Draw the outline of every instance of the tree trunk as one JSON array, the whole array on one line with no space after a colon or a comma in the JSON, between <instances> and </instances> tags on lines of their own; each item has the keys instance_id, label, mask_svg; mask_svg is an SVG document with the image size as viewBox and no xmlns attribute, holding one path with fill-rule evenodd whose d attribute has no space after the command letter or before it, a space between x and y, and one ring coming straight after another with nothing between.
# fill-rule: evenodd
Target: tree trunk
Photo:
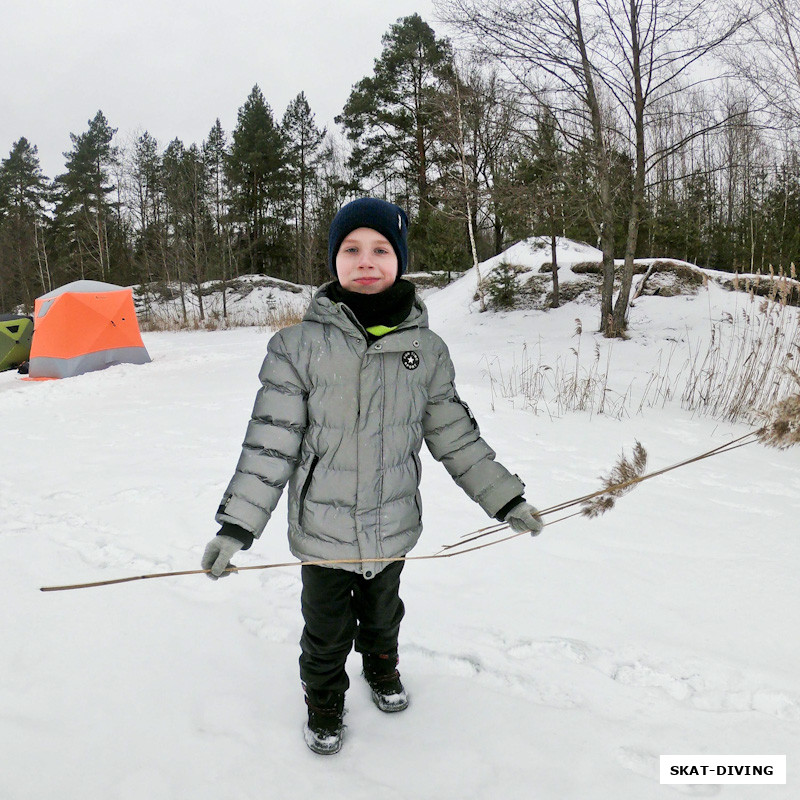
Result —
<instances>
[{"instance_id":1,"label":"tree trunk","mask_svg":"<svg viewBox=\"0 0 800 800\"><path fill-rule=\"evenodd\" d=\"M557 308L560 306L560 295L558 271L557 252L557 237L555 231L550 236L551 242L551 268L553 289L552 295L551 308ZM553 225L555 225L555 216L553 213L552 220Z\"/></svg>"},{"instance_id":2,"label":"tree trunk","mask_svg":"<svg viewBox=\"0 0 800 800\"><path fill-rule=\"evenodd\" d=\"M630 208L624 262L621 284L613 315L613 330L606 335L623 336L627 326L627 317L638 239L638 235L645 192L645 136L644 113L645 104L643 91L638 24L638 8L635 0L630 0L630 18L632 61L632 77L634 85L634 120L636 151L634 186Z\"/></svg>"}]
</instances>

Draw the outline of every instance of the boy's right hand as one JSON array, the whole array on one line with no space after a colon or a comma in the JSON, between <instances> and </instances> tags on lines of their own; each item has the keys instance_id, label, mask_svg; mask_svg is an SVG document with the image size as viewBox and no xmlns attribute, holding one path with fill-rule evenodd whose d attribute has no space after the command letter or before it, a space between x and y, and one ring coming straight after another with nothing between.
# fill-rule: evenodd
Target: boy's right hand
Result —
<instances>
[{"instance_id":1,"label":"boy's right hand","mask_svg":"<svg viewBox=\"0 0 800 800\"><path fill-rule=\"evenodd\" d=\"M230 566L230 561L237 552L243 548L243 543L234 537L218 534L207 545L201 560L201 565L204 570L211 570L206 574L213 580L229 575L231 571L225 571Z\"/></svg>"}]
</instances>

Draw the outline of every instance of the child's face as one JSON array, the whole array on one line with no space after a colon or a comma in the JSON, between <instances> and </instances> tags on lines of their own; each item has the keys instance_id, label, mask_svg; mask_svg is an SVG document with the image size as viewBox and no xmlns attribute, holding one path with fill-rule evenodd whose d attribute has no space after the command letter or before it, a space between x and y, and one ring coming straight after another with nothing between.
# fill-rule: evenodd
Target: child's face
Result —
<instances>
[{"instance_id":1,"label":"child's face","mask_svg":"<svg viewBox=\"0 0 800 800\"><path fill-rule=\"evenodd\" d=\"M397 255L388 240L378 232L370 228L358 228L349 233L342 242L336 257L336 269L340 284L345 290L366 294L376 294L383 291L393 285L397 277L398 267Z\"/></svg>"}]
</instances>

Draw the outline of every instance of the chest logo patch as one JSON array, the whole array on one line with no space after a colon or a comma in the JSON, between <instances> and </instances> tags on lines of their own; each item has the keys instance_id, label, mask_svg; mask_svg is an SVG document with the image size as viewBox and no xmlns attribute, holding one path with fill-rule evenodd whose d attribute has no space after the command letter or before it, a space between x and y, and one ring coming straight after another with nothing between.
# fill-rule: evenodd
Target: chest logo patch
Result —
<instances>
[{"instance_id":1,"label":"chest logo patch","mask_svg":"<svg viewBox=\"0 0 800 800\"><path fill-rule=\"evenodd\" d=\"M405 368L409 370L413 370L417 369L420 363L420 359L417 353L413 351L407 351L402 354L402 363Z\"/></svg>"}]
</instances>

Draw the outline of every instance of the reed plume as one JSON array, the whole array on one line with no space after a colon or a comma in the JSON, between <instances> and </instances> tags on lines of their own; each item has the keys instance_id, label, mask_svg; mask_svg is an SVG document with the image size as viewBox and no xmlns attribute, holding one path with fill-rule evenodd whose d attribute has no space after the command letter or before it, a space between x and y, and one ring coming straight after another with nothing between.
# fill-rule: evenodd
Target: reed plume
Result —
<instances>
[{"instance_id":1,"label":"reed plume","mask_svg":"<svg viewBox=\"0 0 800 800\"><path fill-rule=\"evenodd\" d=\"M766 423L758 432L758 440L768 446L783 450L800 443L800 393L788 396L788 397L776 403L762 415L766 419ZM788 372L800 388L800 374L794 370L787 368Z\"/></svg>"},{"instance_id":2,"label":"reed plume","mask_svg":"<svg viewBox=\"0 0 800 800\"><path fill-rule=\"evenodd\" d=\"M647 463L647 452L638 439L634 445L632 457L628 458L623 451L618 461L607 476L601 478L604 491L596 496L586 500L581 503L583 515L592 518L599 516L614 507L616 499L624 495L643 479Z\"/></svg>"}]
</instances>

